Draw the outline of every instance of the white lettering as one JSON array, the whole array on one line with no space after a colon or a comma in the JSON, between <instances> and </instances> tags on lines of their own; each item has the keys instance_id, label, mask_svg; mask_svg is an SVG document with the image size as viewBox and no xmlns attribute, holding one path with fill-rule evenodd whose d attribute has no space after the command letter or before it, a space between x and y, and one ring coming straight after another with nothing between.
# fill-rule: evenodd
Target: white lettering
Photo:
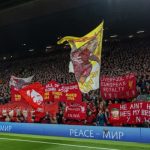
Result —
<instances>
[{"instance_id":1,"label":"white lettering","mask_svg":"<svg viewBox=\"0 0 150 150\"><path fill-rule=\"evenodd\" d=\"M6 125L1 125L0 128L0 132L10 132L12 128L12 126Z\"/></svg>"},{"instance_id":2,"label":"white lettering","mask_svg":"<svg viewBox=\"0 0 150 150\"><path fill-rule=\"evenodd\" d=\"M125 134L121 131L117 132L118 131L115 132L111 131L113 132L107 131L103 131L103 139L113 139L120 140L124 135Z\"/></svg>"},{"instance_id":3,"label":"white lettering","mask_svg":"<svg viewBox=\"0 0 150 150\"><path fill-rule=\"evenodd\" d=\"M79 129L81 130L77 129L70 129L70 136L81 137L90 138L94 138L94 135L93 130L83 130Z\"/></svg>"}]
</instances>

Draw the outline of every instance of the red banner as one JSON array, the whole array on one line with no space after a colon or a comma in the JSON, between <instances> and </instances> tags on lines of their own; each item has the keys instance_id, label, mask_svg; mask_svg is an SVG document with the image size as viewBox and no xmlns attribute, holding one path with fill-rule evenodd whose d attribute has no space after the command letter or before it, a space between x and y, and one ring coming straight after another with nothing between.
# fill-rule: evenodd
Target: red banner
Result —
<instances>
[{"instance_id":1,"label":"red banner","mask_svg":"<svg viewBox=\"0 0 150 150\"><path fill-rule=\"evenodd\" d=\"M22 102L11 102L4 105L0 105L0 121L5 121L5 120L4 116L8 116L9 114L9 118L10 116L12 122L14 122L18 121L16 117L21 113L25 118L27 122L32 122L32 115L36 116L35 117L34 122L38 122L43 118L44 118L47 113L49 113L51 116L56 117L56 113L58 112L58 105L57 103L49 104L44 104L44 105L43 109L38 110L36 109L32 110L34 109L26 102L20 101Z\"/></svg>"},{"instance_id":2,"label":"red banner","mask_svg":"<svg viewBox=\"0 0 150 150\"><path fill-rule=\"evenodd\" d=\"M44 91L43 87L40 83L36 82L36 83L31 84L25 87L20 90L19 91L19 92L24 99L26 101L34 108L36 109L41 107L42 104L44 100L43 95Z\"/></svg>"},{"instance_id":3,"label":"red banner","mask_svg":"<svg viewBox=\"0 0 150 150\"><path fill-rule=\"evenodd\" d=\"M58 89L60 85L60 84L55 81L51 81L49 82L45 85L44 100L49 101L56 100L60 100L62 93L58 92L60 93L57 93Z\"/></svg>"},{"instance_id":4,"label":"red banner","mask_svg":"<svg viewBox=\"0 0 150 150\"><path fill-rule=\"evenodd\" d=\"M25 110L29 112L32 110L32 107L30 106L25 102L21 101L22 102L12 102L2 105L0 105L0 115L2 115L2 114L6 116L9 114L10 116L14 115L12 116L16 116L16 114L17 110L21 110L21 111Z\"/></svg>"},{"instance_id":5,"label":"red banner","mask_svg":"<svg viewBox=\"0 0 150 150\"><path fill-rule=\"evenodd\" d=\"M27 102L23 101L20 102L11 102L4 105L0 105L0 115L4 114L5 112L6 116L13 111L13 116L16 116L16 111L19 110L22 112L26 110L31 116L31 111L33 111L32 105L31 107ZM36 111L38 110L34 109L36 117L38 117L38 119L42 118L43 115L44 117L46 113L50 113L52 116L56 116L56 114L58 111L58 103L53 103L51 104L44 104L43 107L44 105L43 109L40 110L42 111Z\"/></svg>"},{"instance_id":6,"label":"red banner","mask_svg":"<svg viewBox=\"0 0 150 150\"><path fill-rule=\"evenodd\" d=\"M115 124L116 122L120 122L122 124L141 124L145 122L150 121L150 102L131 102L133 103L119 104L112 104L109 106L109 110L110 116L109 120L111 124Z\"/></svg>"},{"instance_id":7,"label":"red banner","mask_svg":"<svg viewBox=\"0 0 150 150\"><path fill-rule=\"evenodd\" d=\"M67 103L66 106L64 116L66 119L78 120L82 120L86 119L86 115L87 105L85 102L80 102L82 103Z\"/></svg>"},{"instance_id":8,"label":"red banner","mask_svg":"<svg viewBox=\"0 0 150 150\"><path fill-rule=\"evenodd\" d=\"M47 85L46 83L45 90L44 99L47 100L63 101L66 102L70 101L73 102L81 102L82 100L82 95L80 91L77 83L64 84L60 84L54 81L50 81Z\"/></svg>"},{"instance_id":9,"label":"red banner","mask_svg":"<svg viewBox=\"0 0 150 150\"><path fill-rule=\"evenodd\" d=\"M13 87L11 87L11 101L14 102L21 101L22 99L22 98L19 92L17 91L19 90Z\"/></svg>"},{"instance_id":10,"label":"red banner","mask_svg":"<svg viewBox=\"0 0 150 150\"><path fill-rule=\"evenodd\" d=\"M44 107L45 112L47 112L51 114L52 116L56 116L56 112L57 114L59 110L58 109L58 104L59 103L55 102L51 104L45 104Z\"/></svg>"},{"instance_id":11,"label":"red banner","mask_svg":"<svg viewBox=\"0 0 150 150\"><path fill-rule=\"evenodd\" d=\"M77 83L72 83L68 84L61 84L58 91L60 92L64 92L63 93L62 101L69 102L82 102L82 95L80 91Z\"/></svg>"},{"instance_id":12,"label":"red banner","mask_svg":"<svg viewBox=\"0 0 150 150\"><path fill-rule=\"evenodd\" d=\"M104 77L104 75L101 79L100 84L101 85L100 88L101 95L103 98L104 99L115 99L113 98L126 99L131 98L136 96L136 78L134 74L127 74L129 75L114 77Z\"/></svg>"}]
</instances>

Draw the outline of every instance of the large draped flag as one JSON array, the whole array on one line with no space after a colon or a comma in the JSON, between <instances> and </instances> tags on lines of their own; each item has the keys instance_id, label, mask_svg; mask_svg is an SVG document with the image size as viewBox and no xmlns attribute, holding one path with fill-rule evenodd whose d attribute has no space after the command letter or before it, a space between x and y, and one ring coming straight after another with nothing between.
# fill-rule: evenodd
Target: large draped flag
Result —
<instances>
[{"instance_id":1,"label":"large draped flag","mask_svg":"<svg viewBox=\"0 0 150 150\"><path fill-rule=\"evenodd\" d=\"M70 55L71 61L69 65L69 72L73 72L74 73L80 89L82 93L87 93L92 90L95 90L99 88L99 78L100 74L101 56L102 47L103 29L103 21L101 24L89 33L82 37L79 37L67 36L58 41L58 44L62 44L63 42L67 41L71 47L71 53Z\"/></svg>"}]
</instances>

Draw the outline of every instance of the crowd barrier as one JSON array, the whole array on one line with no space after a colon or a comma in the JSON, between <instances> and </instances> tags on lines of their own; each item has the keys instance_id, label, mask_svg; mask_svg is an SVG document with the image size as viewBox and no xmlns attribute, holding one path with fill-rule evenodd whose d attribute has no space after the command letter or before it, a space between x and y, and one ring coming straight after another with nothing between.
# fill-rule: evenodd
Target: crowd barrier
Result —
<instances>
[{"instance_id":1,"label":"crowd barrier","mask_svg":"<svg viewBox=\"0 0 150 150\"><path fill-rule=\"evenodd\" d=\"M90 139L105 140L124 141L133 142L137 142L150 143L150 129L148 128L139 128L119 127L112 127L92 126L87 126L67 125L62 125L42 124L22 123L12 123L0 122L0 132L14 133L23 134L43 135L52 136L58 136L76 138L85 138Z\"/></svg>"}]
</instances>

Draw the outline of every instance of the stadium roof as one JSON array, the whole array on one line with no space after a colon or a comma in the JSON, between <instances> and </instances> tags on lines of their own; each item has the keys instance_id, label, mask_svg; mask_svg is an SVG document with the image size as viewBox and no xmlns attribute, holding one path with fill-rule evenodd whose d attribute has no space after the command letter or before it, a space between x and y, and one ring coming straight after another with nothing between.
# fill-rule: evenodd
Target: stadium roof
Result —
<instances>
[{"instance_id":1,"label":"stadium roof","mask_svg":"<svg viewBox=\"0 0 150 150\"><path fill-rule=\"evenodd\" d=\"M57 40L58 36L72 35L77 36L81 36L85 34L91 30L95 27L104 19L105 23L105 30L104 34L106 39L114 38L129 37L131 38L139 34L150 34L150 1L146 0L6 0L0 0L0 54L7 53L13 54L15 52L20 52L30 50L43 49L47 46L54 44Z\"/></svg>"}]
</instances>

